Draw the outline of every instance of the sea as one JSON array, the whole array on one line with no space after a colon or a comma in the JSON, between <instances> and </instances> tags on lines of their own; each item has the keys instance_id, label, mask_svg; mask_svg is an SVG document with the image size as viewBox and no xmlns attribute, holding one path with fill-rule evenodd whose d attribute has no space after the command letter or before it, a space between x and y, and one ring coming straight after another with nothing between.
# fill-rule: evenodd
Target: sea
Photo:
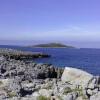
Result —
<instances>
[{"instance_id":1,"label":"sea","mask_svg":"<svg viewBox=\"0 0 100 100\"><path fill-rule=\"evenodd\" d=\"M40 58L33 60L33 62L40 63L44 63L51 64L57 67L69 67L78 68L88 72L94 75L100 75L100 49L94 49L82 48L78 49L76 48L72 49L64 48L34 48L26 47L16 46L0 45L0 48L8 48L20 50L27 51L36 52L40 52L51 55L51 57L49 58Z\"/></svg>"}]
</instances>

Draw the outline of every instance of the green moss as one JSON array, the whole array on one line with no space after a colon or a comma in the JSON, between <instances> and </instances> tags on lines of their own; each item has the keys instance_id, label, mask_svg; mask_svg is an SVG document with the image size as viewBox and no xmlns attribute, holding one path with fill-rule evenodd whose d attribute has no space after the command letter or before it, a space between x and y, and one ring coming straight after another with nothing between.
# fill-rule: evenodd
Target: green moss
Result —
<instances>
[{"instance_id":1,"label":"green moss","mask_svg":"<svg viewBox=\"0 0 100 100\"><path fill-rule=\"evenodd\" d=\"M87 98L83 93L83 88L81 87L82 88L77 88L73 89L74 92L78 92L79 96L80 96L84 99L82 100L87 100Z\"/></svg>"},{"instance_id":2,"label":"green moss","mask_svg":"<svg viewBox=\"0 0 100 100\"><path fill-rule=\"evenodd\" d=\"M10 98L17 96L16 95L16 93L14 92L8 92L9 99Z\"/></svg>"},{"instance_id":3,"label":"green moss","mask_svg":"<svg viewBox=\"0 0 100 100\"><path fill-rule=\"evenodd\" d=\"M69 93L73 92L77 92L79 96L82 96L83 100L87 100L87 98L83 93L83 88L82 87L78 88L72 89L68 87L66 89L65 87L64 93L62 93L67 95Z\"/></svg>"},{"instance_id":4,"label":"green moss","mask_svg":"<svg viewBox=\"0 0 100 100\"><path fill-rule=\"evenodd\" d=\"M37 100L49 100L51 99L46 97L41 95L42 96L39 96Z\"/></svg>"},{"instance_id":5,"label":"green moss","mask_svg":"<svg viewBox=\"0 0 100 100\"><path fill-rule=\"evenodd\" d=\"M4 82L0 81L0 85L4 84L2 83Z\"/></svg>"},{"instance_id":6,"label":"green moss","mask_svg":"<svg viewBox=\"0 0 100 100\"><path fill-rule=\"evenodd\" d=\"M57 96L58 98L58 100L63 100L61 96Z\"/></svg>"},{"instance_id":7,"label":"green moss","mask_svg":"<svg viewBox=\"0 0 100 100\"><path fill-rule=\"evenodd\" d=\"M66 87L64 91L63 94L67 94L73 92L70 87L67 87L67 89Z\"/></svg>"}]
</instances>

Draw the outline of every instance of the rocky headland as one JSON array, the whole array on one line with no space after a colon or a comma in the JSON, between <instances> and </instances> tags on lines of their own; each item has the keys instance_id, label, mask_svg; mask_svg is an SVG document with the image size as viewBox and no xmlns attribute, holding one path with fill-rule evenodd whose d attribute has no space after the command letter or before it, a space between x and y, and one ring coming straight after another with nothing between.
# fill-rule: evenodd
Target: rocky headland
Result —
<instances>
[{"instance_id":1,"label":"rocky headland","mask_svg":"<svg viewBox=\"0 0 100 100\"><path fill-rule=\"evenodd\" d=\"M11 49L4 48L6 49L1 48L0 51L0 55L5 57L8 58L12 59L21 60L28 59L26 60L31 59L42 58L46 58L51 56L47 54L43 54L42 52L31 52L23 51Z\"/></svg>"},{"instance_id":2,"label":"rocky headland","mask_svg":"<svg viewBox=\"0 0 100 100\"><path fill-rule=\"evenodd\" d=\"M0 52L0 100L100 100L100 76L94 76L82 70L69 67L65 67L65 69L53 66L54 65L48 64L37 64L32 61L22 60L3 55ZM12 51L9 52L12 54L14 54L10 52ZM7 52L9 51L8 49Z\"/></svg>"}]
</instances>

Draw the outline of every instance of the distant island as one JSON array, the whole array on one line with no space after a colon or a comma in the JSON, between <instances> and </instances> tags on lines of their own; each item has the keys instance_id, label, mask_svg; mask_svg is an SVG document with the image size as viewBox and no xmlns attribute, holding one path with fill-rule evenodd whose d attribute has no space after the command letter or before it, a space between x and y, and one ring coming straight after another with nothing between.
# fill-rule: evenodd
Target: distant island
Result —
<instances>
[{"instance_id":1,"label":"distant island","mask_svg":"<svg viewBox=\"0 0 100 100\"><path fill-rule=\"evenodd\" d=\"M30 46L27 47L37 47L50 48L74 48L76 47L65 45L66 44L56 43L50 43L46 44L41 44Z\"/></svg>"}]
</instances>

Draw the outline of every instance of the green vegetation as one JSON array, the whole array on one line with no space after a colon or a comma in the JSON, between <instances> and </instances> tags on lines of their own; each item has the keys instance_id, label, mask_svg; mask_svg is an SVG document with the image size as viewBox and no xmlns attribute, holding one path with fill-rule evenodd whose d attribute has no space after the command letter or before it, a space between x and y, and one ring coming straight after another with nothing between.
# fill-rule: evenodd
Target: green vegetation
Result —
<instances>
[{"instance_id":1,"label":"green vegetation","mask_svg":"<svg viewBox=\"0 0 100 100\"><path fill-rule=\"evenodd\" d=\"M8 97L11 98L16 96L16 93L14 92L8 92Z\"/></svg>"},{"instance_id":2,"label":"green vegetation","mask_svg":"<svg viewBox=\"0 0 100 100\"><path fill-rule=\"evenodd\" d=\"M67 87L64 89L64 94L67 94L73 92L73 90L71 88Z\"/></svg>"},{"instance_id":3,"label":"green vegetation","mask_svg":"<svg viewBox=\"0 0 100 100\"><path fill-rule=\"evenodd\" d=\"M76 92L81 96L83 92L82 89L83 88L78 88L72 89L68 87L66 89L65 87L64 94L72 93L70 92Z\"/></svg>"},{"instance_id":4,"label":"green vegetation","mask_svg":"<svg viewBox=\"0 0 100 100\"><path fill-rule=\"evenodd\" d=\"M69 93L73 92L77 92L79 96L80 96L84 99L82 100L87 100L87 97L83 94L83 90L82 87L78 88L72 89L68 87L66 88L65 89L63 94L67 95Z\"/></svg>"},{"instance_id":5,"label":"green vegetation","mask_svg":"<svg viewBox=\"0 0 100 100\"><path fill-rule=\"evenodd\" d=\"M58 98L58 100L63 100L61 96L57 96Z\"/></svg>"},{"instance_id":6,"label":"green vegetation","mask_svg":"<svg viewBox=\"0 0 100 100\"><path fill-rule=\"evenodd\" d=\"M0 85L4 84L2 83L4 82L0 81Z\"/></svg>"},{"instance_id":7,"label":"green vegetation","mask_svg":"<svg viewBox=\"0 0 100 100\"><path fill-rule=\"evenodd\" d=\"M42 44L31 46L29 47L49 47L53 48L51 47L56 48L60 48L58 47L64 48L62 47L67 48L73 48L75 47L65 45L60 43L49 43L47 44Z\"/></svg>"},{"instance_id":8,"label":"green vegetation","mask_svg":"<svg viewBox=\"0 0 100 100\"><path fill-rule=\"evenodd\" d=\"M42 96L39 96L37 100L51 100L51 99L41 95Z\"/></svg>"}]
</instances>

